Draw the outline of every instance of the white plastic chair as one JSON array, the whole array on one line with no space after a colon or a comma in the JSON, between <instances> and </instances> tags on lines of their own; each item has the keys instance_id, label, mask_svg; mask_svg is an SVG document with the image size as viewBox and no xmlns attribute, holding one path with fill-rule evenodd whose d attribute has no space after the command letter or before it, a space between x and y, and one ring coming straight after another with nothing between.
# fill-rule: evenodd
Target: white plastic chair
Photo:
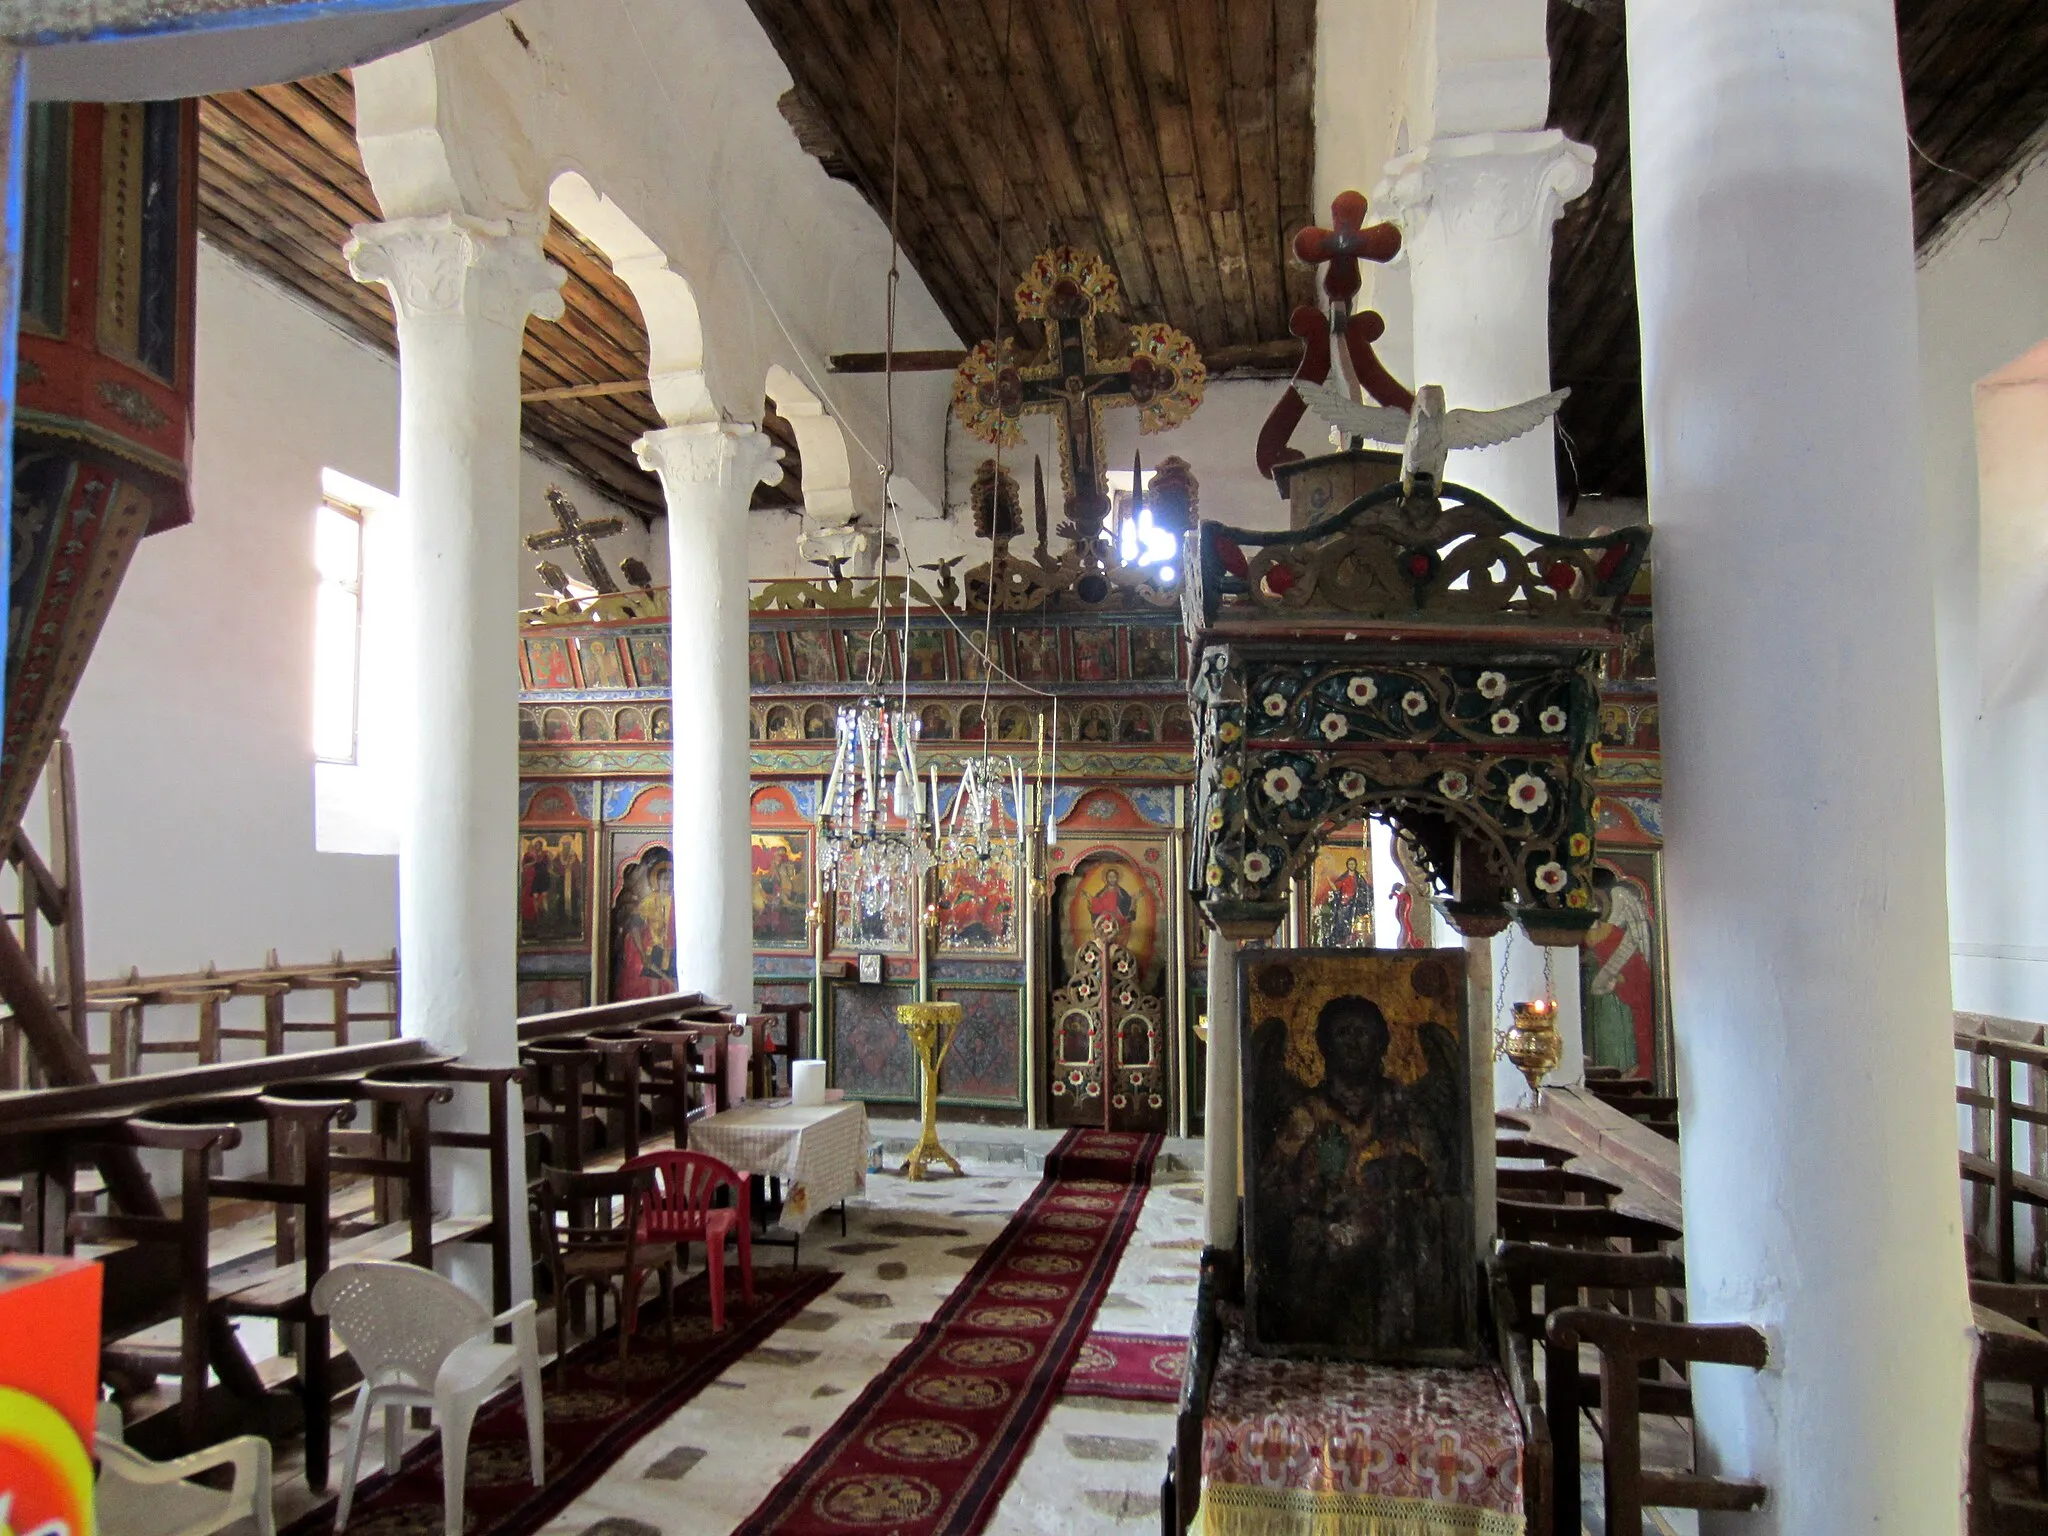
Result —
<instances>
[{"instance_id":1,"label":"white plastic chair","mask_svg":"<svg viewBox=\"0 0 2048 1536\"><path fill-rule=\"evenodd\" d=\"M337 1265L318 1281L311 1298L315 1311L331 1316L333 1327L363 1372L364 1380L350 1420L335 1531L341 1532L348 1520L364 1436L373 1407L385 1406L385 1469L395 1473L402 1454L405 1410L428 1405L441 1432L446 1533L456 1536L462 1531L468 1442L477 1408L516 1373L521 1382L534 1485L542 1484L544 1461L541 1376L535 1305L530 1299L493 1318L481 1303L430 1270L405 1263L360 1261ZM515 1341L509 1345L494 1342L493 1329L509 1324Z\"/></svg>"},{"instance_id":2,"label":"white plastic chair","mask_svg":"<svg viewBox=\"0 0 2048 1536\"><path fill-rule=\"evenodd\" d=\"M124 1444L122 1415L116 1403L103 1402L97 1413L95 1453L101 1467L94 1491L98 1528L112 1536L208 1536L252 1517L259 1536L274 1536L271 1445L259 1437L244 1435L174 1460L158 1462L141 1455ZM186 1481L199 1473L225 1465L235 1468L232 1488L223 1491Z\"/></svg>"}]
</instances>

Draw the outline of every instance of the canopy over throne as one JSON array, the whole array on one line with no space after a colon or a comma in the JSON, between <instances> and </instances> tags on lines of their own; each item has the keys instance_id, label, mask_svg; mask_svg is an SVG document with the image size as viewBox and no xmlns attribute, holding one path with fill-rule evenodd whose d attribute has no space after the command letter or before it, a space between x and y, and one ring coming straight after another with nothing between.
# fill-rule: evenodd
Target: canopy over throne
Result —
<instances>
[{"instance_id":1,"label":"canopy over throne","mask_svg":"<svg viewBox=\"0 0 2048 1536\"><path fill-rule=\"evenodd\" d=\"M1620 608L1648 551L1649 530L1632 527L1585 540L1544 533L1520 522L1478 492L1454 484L1402 487L1390 455L1355 449L1276 468L1297 515L1289 532L1251 531L1205 521L1189 532L1184 617L1194 659L1190 694L1196 724L1197 844L1191 882L1204 904L1281 917L1289 884L1328 832L1371 813L1385 815L1410 834L1446 894L1449 919L1467 936L1493 935L1517 920L1538 944L1578 945L1592 921L1592 775L1598 750L1596 681L1602 656L1621 645Z\"/></svg>"}]
</instances>

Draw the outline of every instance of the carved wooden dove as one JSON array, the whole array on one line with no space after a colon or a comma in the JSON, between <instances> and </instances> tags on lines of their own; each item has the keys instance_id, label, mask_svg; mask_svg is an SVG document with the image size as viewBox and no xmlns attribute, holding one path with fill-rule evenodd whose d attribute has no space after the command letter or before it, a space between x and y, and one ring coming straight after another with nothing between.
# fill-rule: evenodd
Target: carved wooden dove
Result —
<instances>
[{"instance_id":1,"label":"carved wooden dove","mask_svg":"<svg viewBox=\"0 0 2048 1536\"><path fill-rule=\"evenodd\" d=\"M1441 486L1447 457L1451 450L1495 446L1512 440L1539 426L1556 412L1570 392L1564 388L1522 403L1494 410L1459 409L1446 411L1442 386L1425 384L1417 390L1412 411L1359 404L1345 390L1331 385L1297 380L1293 387L1324 421L1347 437L1403 447L1403 493L1412 493L1418 481L1426 480L1431 491Z\"/></svg>"}]
</instances>

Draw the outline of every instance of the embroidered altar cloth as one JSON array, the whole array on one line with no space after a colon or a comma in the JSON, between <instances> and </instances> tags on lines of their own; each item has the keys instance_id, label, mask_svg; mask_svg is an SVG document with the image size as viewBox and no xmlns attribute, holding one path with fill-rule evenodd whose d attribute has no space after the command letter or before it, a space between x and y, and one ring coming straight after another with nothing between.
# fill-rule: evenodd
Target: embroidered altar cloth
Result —
<instances>
[{"instance_id":1,"label":"embroidered altar cloth","mask_svg":"<svg viewBox=\"0 0 2048 1536\"><path fill-rule=\"evenodd\" d=\"M1203 1428L1201 1529L1205 1536L1521 1536L1525 1529L1520 1422L1504 1377L1494 1368L1398 1367L1252 1356L1234 1326L1224 1332Z\"/></svg>"}]
</instances>

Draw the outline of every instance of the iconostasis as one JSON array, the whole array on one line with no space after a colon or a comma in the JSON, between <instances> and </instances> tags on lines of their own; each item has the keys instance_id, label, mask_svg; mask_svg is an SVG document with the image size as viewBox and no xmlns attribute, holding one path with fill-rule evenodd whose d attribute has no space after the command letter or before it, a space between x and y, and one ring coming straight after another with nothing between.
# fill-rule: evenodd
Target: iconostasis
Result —
<instances>
[{"instance_id":1,"label":"iconostasis","mask_svg":"<svg viewBox=\"0 0 2048 1536\"><path fill-rule=\"evenodd\" d=\"M941 1098L950 1117L1033 1124L1125 1124L1177 1131L1199 1128L1199 1056L1190 1064L1205 954L1184 893L1190 724L1178 614L1166 611L996 618L989 637L1008 680L986 680L973 644L943 616L913 613L907 663L922 760L938 768L942 801L949 808L964 764L985 750L1016 757L1028 778L1022 818L1006 793L997 820L1025 849L1019 859L939 865L914 899L838 895L821 877L814 821L832 750L834 710L857 695L873 610L756 614L750 646L754 772L750 817L756 1001L763 1006L809 1004L833 1084L875 1105L915 1105L914 1062L895 1008L923 998L961 1003L964 1023L944 1067ZM522 636L519 1008L523 1014L656 993L673 988L673 927L689 893L673 890L669 779L671 712L665 620L529 624ZM1068 1019L1063 1055L1051 1044L1051 1009L1091 963L1127 966L1123 1012ZM902 678L903 634L890 633L887 676Z\"/></svg>"}]
</instances>

